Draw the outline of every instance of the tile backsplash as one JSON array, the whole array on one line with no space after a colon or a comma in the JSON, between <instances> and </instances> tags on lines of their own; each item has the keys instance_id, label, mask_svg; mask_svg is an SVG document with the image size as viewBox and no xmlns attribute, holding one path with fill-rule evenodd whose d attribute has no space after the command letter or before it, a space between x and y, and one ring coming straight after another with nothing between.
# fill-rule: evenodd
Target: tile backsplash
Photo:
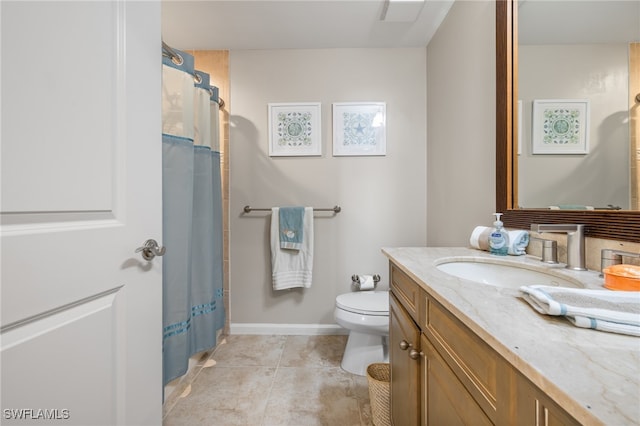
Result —
<instances>
[{"instance_id":1,"label":"tile backsplash","mask_svg":"<svg viewBox=\"0 0 640 426\"><path fill-rule=\"evenodd\" d=\"M586 237L585 244L586 265L587 269L599 271L601 263L601 249L612 249L635 253L640 253L640 243L602 239ZM566 263L566 257L567 239L566 235L562 234L545 233L541 235L535 232L531 232L529 236L558 241L558 262ZM530 241L529 245L527 248L527 254L534 256L541 256L541 242L535 239ZM640 259L636 258L623 257L623 263L628 264L640 265Z\"/></svg>"}]
</instances>

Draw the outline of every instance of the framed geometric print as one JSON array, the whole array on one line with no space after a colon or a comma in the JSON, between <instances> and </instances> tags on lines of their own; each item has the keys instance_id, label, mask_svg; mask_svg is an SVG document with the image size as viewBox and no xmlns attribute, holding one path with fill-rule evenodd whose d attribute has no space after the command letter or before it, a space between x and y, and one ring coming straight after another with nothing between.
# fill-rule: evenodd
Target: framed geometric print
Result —
<instances>
[{"instance_id":1,"label":"framed geometric print","mask_svg":"<svg viewBox=\"0 0 640 426\"><path fill-rule=\"evenodd\" d=\"M321 104L317 102L309 102L307 103L268 103L269 140L269 156L322 156L321 137Z\"/></svg>"},{"instance_id":2,"label":"framed geometric print","mask_svg":"<svg viewBox=\"0 0 640 426\"><path fill-rule=\"evenodd\" d=\"M532 154L588 154L589 150L589 99L555 100L533 100L532 130Z\"/></svg>"},{"instance_id":3,"label":"framed geometric print","mask_svg":"<svg viewBox=\"0 0 640 426\"><path fill-rule=\"evenodd\" d=\"M333 156L386 156L386 102L345 102L343 103L333 103Z\"/></svg>"}]
</instances>

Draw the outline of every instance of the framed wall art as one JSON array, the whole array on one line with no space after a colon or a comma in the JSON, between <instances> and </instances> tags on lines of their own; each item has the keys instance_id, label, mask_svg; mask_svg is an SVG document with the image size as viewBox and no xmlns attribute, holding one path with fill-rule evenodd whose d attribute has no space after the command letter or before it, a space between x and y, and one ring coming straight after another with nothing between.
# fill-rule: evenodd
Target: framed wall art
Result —
<instances>
[{"instance_id":1,"label":"framed wall art","mask_svg":"<svg viewBox=\"0 0 640 426\"><path fill-rule=\"evenodd\" d=\"M588 154L589 150L589 100L585 99L561 100L533 100L532 127L532 154Z\"/></svg>"},{"instance_id":2,"label":"framed wall art","mask_svg":"<svg viewBox=\"0 0 640 426\"><path fill-rule=\"evenodd\" d=\"M518 100L517 103L518 112L517 117L518 128L517 133L517 155L521 155L522 153L523 139L522 141L523 133L523 104L522 100Z\"/></svg>"},{"instance_id":3,"label":"framed wall art","mask_svg":"<svg viewBox=\"0 0 640 426\"><path fill-rule=\"evenodd\" d=\"M307 103L268 103L269 140L269 156L322 156L321 137L321 103L317 102Z\"/></svg>"},{"instance_id":4,"label":"framed wall art","mask_svg":"<svg viewBox=\"0 0 640 426\"><path fill-rule=\"evenodd\" d=\"M333 156L386 156L386 102L346 102L344 103L333 103Z\"/></svg>"}]
</instances>

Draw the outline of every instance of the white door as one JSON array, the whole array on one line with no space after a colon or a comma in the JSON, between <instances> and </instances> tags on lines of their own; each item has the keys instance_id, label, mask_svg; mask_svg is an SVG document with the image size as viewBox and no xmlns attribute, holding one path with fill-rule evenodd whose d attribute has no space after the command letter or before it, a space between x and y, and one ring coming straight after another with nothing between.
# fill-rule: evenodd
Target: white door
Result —
<instances>
[{"instance_id":1,"label":"white door","mask_svg":"<svg viewBox=\"0 0 640 426\"><path fill-rule=\"evenodd\" d=\"M85 1L61 2L1 1L0 5L2 46L1 233L1 419L1 424L161 425L162 388L161 377L161 257L147 262L134 250L151 237L161 243L161 58L160 7L158 2Z\"/></svg>"}]
</instances>

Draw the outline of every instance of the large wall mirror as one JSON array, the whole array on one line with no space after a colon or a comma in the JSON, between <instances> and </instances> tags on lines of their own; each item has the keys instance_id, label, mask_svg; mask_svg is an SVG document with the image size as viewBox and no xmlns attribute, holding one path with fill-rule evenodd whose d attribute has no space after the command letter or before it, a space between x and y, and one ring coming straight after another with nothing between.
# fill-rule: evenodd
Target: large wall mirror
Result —
<instances>
[{"instance_id":1,"label":"large wall mirror","mask_svg":"<svg viewBox=\"0 0 640 426\"><path fill-rule=\"evenodd\" d=\"M637 2L603 0L538 2L529 0L496 0L497 89L496 192L497 209L505 213L503 220L507 226L528 229L531 223L582 223L587 225L587 236L640 242L640 228L638 158L634 154L640 145L639 126L640 104L634 97L640 90L640 7ZM602 25L612 23L615 29Z\"/></svg>"}]
</instances>

